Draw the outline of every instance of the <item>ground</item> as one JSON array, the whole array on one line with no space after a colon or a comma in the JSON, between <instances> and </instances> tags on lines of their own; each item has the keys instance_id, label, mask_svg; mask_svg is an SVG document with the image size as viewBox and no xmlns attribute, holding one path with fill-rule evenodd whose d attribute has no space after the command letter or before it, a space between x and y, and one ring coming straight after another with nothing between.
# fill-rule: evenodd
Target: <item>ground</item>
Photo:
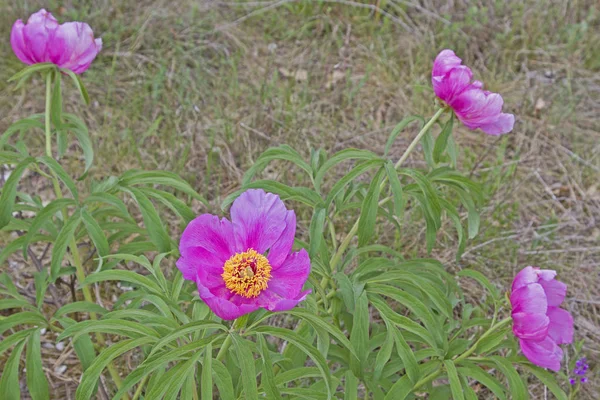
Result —
<instances>
[{"instance_id":1,"label":"ground","mask_svg":"<svg viewBox=\"0 0 600 400\"><path fill-rule=\"evenodd\" d=\"M453 133L460 149L460 167L486 187L486 204L482 211L482 228L459 262L454 261L456 241L450 228L432 254L454 270L471 266L485 272L500 286L507 288L516 271L529 264L558 270L560 279L570 284L566 308L575 316L576 340L584 340L583 351L595 370L600 359L600 125L600 7L593 0L544 0L470 2L465 0L290 1L227 2L198 0L82 1L33 1L1 0L0 48L0 131L17 119L43 110L43 82L38 81L24 90L12 91L13 85L5 81L23 66L12 54L8 40L11 24L44 6L61 20L86 20L104 41L103 51L83 78L93 101L89 107L82 106L73 87L67 87L67 108L85 118L94 140L97 160L92 173L98 177L116 174L131 168L164 169L182 174L218 211L221 200L239 187L243 173L266 147L287 143L307 155L311 148L324 148L330 153L350 146L382 153L389 132L402 117L412 114L430 115L436 110L429 79L432 61L440 49L453 48L490 90L503 94L506 111L516 114L515 131L498 138L460 127ZM63 385L72 392L76 380L53 369L71 356L55 349L47 349L48 371L55 385ZM424 252L422 226L412 228L414 241L403 246L409 255ZM390 155L397 159L416 132L408 130L400 136ZM282 168L269 170L270 177L297 184L298 177ZM581 398L599 398L600 382L596 379L584 387ZM27 138L42 151L43 137ZM414 165L424 162L417 152L409 161ZM73 157L65 161L78 169L81 161ZM300 220L301 229L307 231L309 220Z\"/></svg>"}]
</instances>

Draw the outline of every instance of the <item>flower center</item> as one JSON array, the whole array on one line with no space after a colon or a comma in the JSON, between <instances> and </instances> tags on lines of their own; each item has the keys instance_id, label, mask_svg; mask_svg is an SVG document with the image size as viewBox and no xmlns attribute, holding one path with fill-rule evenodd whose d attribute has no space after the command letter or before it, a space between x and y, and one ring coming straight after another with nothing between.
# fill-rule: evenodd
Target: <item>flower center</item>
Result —
<instances>
[{"instance_id":1,"label":"flower center","mask_svg":"<svg viewBox=\"0 0 600 400\"><path fill-rule=\"evenodd\" d=\"M268 282L271 277L271 267L266 257L252 249L246 251L241 253L237 253L224 263L222 278L224 279L227 289L236 294L249 298L257 297L260 293L268 287Z\"/></svg>"}]
</instances>

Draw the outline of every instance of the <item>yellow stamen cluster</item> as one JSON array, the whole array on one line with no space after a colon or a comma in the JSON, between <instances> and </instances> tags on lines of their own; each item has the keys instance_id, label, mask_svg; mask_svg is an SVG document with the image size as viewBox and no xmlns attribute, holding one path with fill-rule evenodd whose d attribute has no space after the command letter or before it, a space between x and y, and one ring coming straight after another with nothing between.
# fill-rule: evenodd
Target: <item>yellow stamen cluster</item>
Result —
<instances>
[{"instance_id":1,"label":"yellow stamen cluster","mask_svg":"<svg viewBox=\"0 0 600 400\"><path fill-rule=\"evenodd\" d=\"M241 253L237 253L224 263L222 278L224 279L227 289L236 294L249 298L255 298L264 290L268 287L268 282L271 277L271 267L266 257L252 249L246 251Z\"/></svg>"}]
</instances>

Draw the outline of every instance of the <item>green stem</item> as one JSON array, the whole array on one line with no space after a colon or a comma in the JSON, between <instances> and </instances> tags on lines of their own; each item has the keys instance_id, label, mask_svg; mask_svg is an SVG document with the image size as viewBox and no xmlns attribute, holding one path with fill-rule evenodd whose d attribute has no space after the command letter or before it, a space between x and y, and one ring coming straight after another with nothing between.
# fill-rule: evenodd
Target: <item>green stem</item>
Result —
<instances>
[{"instance_id":1,"label":"green stem","mask_svg":"<svg viewBox=\"0 0 600 400\"><path fill-rule=\"evenodd\" d=\"M227 335L217 355L216 360L221 361L225 356L227 352L231 345L232 341L231 335Z\"/></svg>"},{"instance_id":2,"label":"green stem","mask_svg":"<svg viewBox=\"0 0 600 400\"><path fill-rule=\"evenodd\" d=\"M449 108L441 107L423 127L407 148L403 154L395 165L395 169L398 169L408 157L423 137L444 112ZM343 240L330 262L332 271L334 272L343 254L346 250L358 230L360 218L357 220ZM387 181L387 177L381 182L381 189L383 189ZM388 201L389 197L380 201L380 205Z\"/></svg>"},{"instance_id":3,"label":"green stem","mask_svg":"<svg viewBox=\"0 0 600 400\"><path fill-rule=\"evenodd\" d=\"M486 338L494 332L510 323L512 320L511 316L506 318L506 319L502 320L496 324L491 326L477 341L474 345L469 348L466 352L459 356L454 360L455 364L471 355L476 349L479 344Z\"/></svg>"},{"instance_id":4,"label":"green stem","mask_svg":"<svg viewBox=\"0 0 600 400\"><path fill-rule=\"evenodd\" d=\"M51 136L51 132L50 113L51 107L52 91L53 71L49 71L46 76L46 84L45 119L45 124L46 154L48 157L52 157Z\"/></svg>"},{"instance_id":5,"label":"green stem","mask_svg":"<svg viewBox=\"0 0 600 400\"><path fill-rule=\"evenodd\" d=\"M442 370L441 367L440 369L432 373L418 381L413 387L412 392L413 392L420 387L432 381L438 376L441 374Z\"/></svg>"},{"instance_id":6,"label":"green stem","mask_svg":"<svg viewBox=\"0 0 600 400\"><path fill-rule=\"evenodd\" d=\"M51 158L52 156L51 133L51 106L52 94L53 72L49 72L46 79L45 126L46 150L46 155ZM69 245L73 263L76 269L76 277L80 283L85 279L85 272L77 246L76 239L71 238ZM113 364L109 363L107 368L117 388L120 389L122 385L122 380ZM50 178L57 198L60 199L63 197L58 178L52 170ZM82 286L83 297L86 301L94 303L92 295L88 286ZM96 337L99 344L104 346L105 340L101 333L96 333ZM62 209L63 221L67 221L68 217L66 209ZM90 319L95 320L97 319L96 313L90 313ZM124 399L129 400L129 396L126 392L123 396Z\"/></svg>"}]
</instances>

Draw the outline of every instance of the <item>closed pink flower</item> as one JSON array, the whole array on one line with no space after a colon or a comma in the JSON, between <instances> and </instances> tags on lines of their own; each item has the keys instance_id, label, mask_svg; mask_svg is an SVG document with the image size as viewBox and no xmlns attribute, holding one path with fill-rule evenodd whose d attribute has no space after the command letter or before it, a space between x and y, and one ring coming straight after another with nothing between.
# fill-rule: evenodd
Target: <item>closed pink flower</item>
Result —
<instances>
[{"instance_id":1,"label":"closed pink flower","mask_svg":"<svg viewBox=\"0 0 600 400\"><path fill-rule=\"evenodd\" d=\"M513 128L515 115L502 113L503 99L499 94L483 90L483 83L479 81L472 81L472 70L466 66L462 65L462 60L451 50L440 51L434 62L432 72L432 83L435 94L449 106L453 109L457 117L464 125L473 130L478 128L491 135L498 135L510 132Z\"/></svg>"},{"instance_id":2,"label":"closed pink flower","mask_svg":"<svg viewBox=\"0 0 600 400\"><path fill-rule=\"evenodd\" d=\"M285 311L293 308L309 294L311 290L301 291L310 273L310 262L308 254L304 249L291 254L296 228L296 219L294 211L288 210L278 196L261 190L247 190L231 206L231 221L209 214L202 214L192 221L183 232L179 247L181 256L176 263L184 278L196 282L200 296L216 315L225 320L231 320L261 308L273 311Z\"/></svg>"},{"instance_id":3,"label":"closed pink flower","mask_svg":"<svg viewBox=\"0 0 600 400\"><path fill-rule=\"evenodd\" d=\"M61 68L69 69L78 75L88 69L90 65L102 47L102 40L94 38L93 32L88 24L81 22L69 22L59 25L56 19L44 8L30 16L26 25L20 19L14 23L11 33L11 45L16 56L23 62L29 65L48 62L56 65Z\"/></svg>"},{"instance_id":4,"label":"closed pink flower","mask_svg":"<svg viewBox=\"0 0 600 400\"><path fill-rule=\"evenodd\" d=\"M571 343L573 339L573 319L569 312L559 307L565 298L567 287L564 283L555 280L556 272L552 270L542 270L536 267L528 266L519 272L513 281L510 299L512 307L513 332L519 340L520 346L524 354L533 364L556 371L560 370L560 364L564 353L558 345Z\"/></svg>"}]
</instances>

